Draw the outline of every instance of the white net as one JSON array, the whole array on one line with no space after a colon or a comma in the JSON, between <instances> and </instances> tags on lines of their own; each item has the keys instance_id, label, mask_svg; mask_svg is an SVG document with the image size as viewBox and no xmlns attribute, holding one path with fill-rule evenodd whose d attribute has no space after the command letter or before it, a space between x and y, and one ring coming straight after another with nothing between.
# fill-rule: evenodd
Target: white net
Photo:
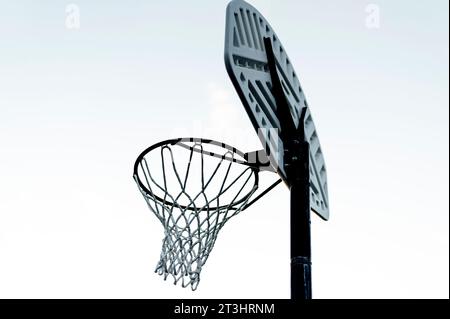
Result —
<instances>
[{"instance_id":1,"label":"white net","mask_svg":"<svg viewBox=\"0 0 450 319\"><path fill-rule=\"evenodd\" d=\"M149 149L138 158L135 167L135 180L151 211L157 216L164 228L164 236L160 258L155 271L166 279L170 277L174 280L174 284L180 283L184 287L191 286L192 290L196 290L200 281L200 274L213 248L219 232L229 219L235 216L247 207L250 200L258 188L258 175L259 169L246 163L245 154L222 143L197 139L182 139L159 144Z\"/></svg>"}]
</instances>

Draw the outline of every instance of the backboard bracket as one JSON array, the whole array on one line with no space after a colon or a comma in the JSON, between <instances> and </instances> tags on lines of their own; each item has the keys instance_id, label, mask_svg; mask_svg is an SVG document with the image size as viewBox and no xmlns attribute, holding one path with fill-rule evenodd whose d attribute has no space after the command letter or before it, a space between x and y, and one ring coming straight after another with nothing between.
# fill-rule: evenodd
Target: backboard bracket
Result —
<instances>
[{"instance_id":1,"label":"backboard bracket","mask_svg":"<svg viewBox=\"0 0 450 319\"><path fill-rule=\"evenodd\" d=\"M245 153L245 154L244 158L251 164L256 165L260 170L261 171L267 171L271 172L276 173L276 171L270 163L270 159L267 155L265 150L260 150L258 151L251 152Z\"/></svg>"},{"instance_id":2,"label":"backboard bracket","mask_svg":"<svg viewBox=\"0 0 450 319\"><path fill-rule=\"evenodd\" d=\"M272 82L272 86L274 95L276 101L277 109L277 115L280 121L280 128L281 132L282 140L286 140L289 136L290 137L294 136L296 129L295 124L290 113L289 107L287 101L285 94L284 95L282 84L278 74L276 63L276 59L273 50L272 39L265 37L264 40L265 49L268 61L268 66Z\"/></svg>"}]
</instances>

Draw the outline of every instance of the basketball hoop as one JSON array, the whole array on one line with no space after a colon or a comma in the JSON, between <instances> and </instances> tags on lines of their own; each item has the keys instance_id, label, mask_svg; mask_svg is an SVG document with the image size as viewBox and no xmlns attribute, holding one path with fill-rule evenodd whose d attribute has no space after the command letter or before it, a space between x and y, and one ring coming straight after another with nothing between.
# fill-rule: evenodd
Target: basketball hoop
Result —
<instances>
[{"instance_id":1,"label":"basketball hoop","mask_svg":"<svg viewBox=\"0 0 450 319\"><path fill-rule=\"evenodd\" d=\"M210 140L188 138L165 141L150 147L139 156L134 167L134 178L151 211L157 216L164 228L164 238L160 258L155 272L164 277L164 281L171 276L175 285L180 281L183 288L191 286L192 290L196 290L200 281L200 274L213 248L220 230L230 219L246 209L281 182L277 181L258 196L255 196L259 186L259 173L263 167L260 162L250 163L251 154L242 152L228 145Z\"/></svg>"},{"instance_id":2,"label":"basketball hoop","mask_svg":"<svg viewBox=\"0 0 450 319\"><path fill-rule=\"evenodd\" d=\"M232 218L248 208L284 180L290 192L291 297L293 301L312 299L311 256L311 210L326 221L330 218L327 170L323 151L309 105L292 62L274 29L258 10L243 0L232 0L227 7L225 42L225 65L229 76L257 134L264 149L256 152L245 153L225 144L203 139L179 139L163 142L149 148L138 157L134 169L134 178L151 211L155 214L164 226L165 232L160 259L155 271L166 279L170 276L184 287L190 286L194 291L198 287L201 271L213 248L220 230ZM279 180L257 195L260 188L260 174L263 170L278 174Z\"/></svg>"}]
</instances>

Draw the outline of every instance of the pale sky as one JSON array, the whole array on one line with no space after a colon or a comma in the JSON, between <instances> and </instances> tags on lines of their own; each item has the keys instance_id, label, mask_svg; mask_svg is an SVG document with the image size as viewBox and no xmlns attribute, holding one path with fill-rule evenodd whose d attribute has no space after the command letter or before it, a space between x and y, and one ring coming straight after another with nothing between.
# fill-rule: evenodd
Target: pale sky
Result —
<instances>
[{"instance_id":1,"label":"pale sky","mask_svg":"<svg viewBox=\"0 0 450 319\"><path fill-rule=\"evenodd\" d=\"M154 273L163 237L163 227L147 208L132 179L133 163L140 152L154 143L174 137L204 137L226 142L248 152L262 147L226 73L223 58L226 1L74 1L80 13L80 29L66 28L66 1L0 1L0 298L289 298L289 193L283 185L232 221L223 229L204 269L198 292L173 286ZM318 129L328 169L331 220L327 223L313 216L313 292L315 298L449 298L449 190L448 1L277 0L251 0L276 29L299 76ZM380 12L379 28L368 28L366 10L372 2Z\"/></svg>"}]
</instances>

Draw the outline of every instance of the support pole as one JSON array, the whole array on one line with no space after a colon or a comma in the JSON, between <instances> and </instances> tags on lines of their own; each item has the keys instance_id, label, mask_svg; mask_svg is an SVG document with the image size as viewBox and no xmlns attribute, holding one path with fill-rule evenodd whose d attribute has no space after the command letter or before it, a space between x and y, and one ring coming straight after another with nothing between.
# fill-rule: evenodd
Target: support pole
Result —
<instances>
[{"instance_id":1,"label":"support pole","mask_svg":"<svg viewBox=\"0 0 450 319\"><path fill-rule=\"evenodd\" d=\"M304 123L307 111L305 106L302 110L298 127L294 123L287 99L283 90L282 83L278 75L276 58L273 49L272 40L269 38L264 38L264 42L268 61L268 67L272 82L273 92L277 106L276 114L280 122L280 136L285 144L285 152L284 156L286 160L285 167L291 194L291 299L295 301L312 299L311 284L311 246L310 223L310 168L309 151L310 147L305 138L305 130Z\"/></svg>"},{"instance_id":2,"label":"support pole","mask_svg":"<svg viewBox=\"0 0 450 319\"><path fill-rule=\"evenodd\" d=\"M301 156L292 158L292 171L294 175L290 189L291 203L291 295L291 299L295 301L304 300L308 300L312 298L311 270L311 239L310 216L310 197L309 164L309 144L305 141L295 141L298 146L298 151L294 153Z\"/></svg>"}]
</instances>

